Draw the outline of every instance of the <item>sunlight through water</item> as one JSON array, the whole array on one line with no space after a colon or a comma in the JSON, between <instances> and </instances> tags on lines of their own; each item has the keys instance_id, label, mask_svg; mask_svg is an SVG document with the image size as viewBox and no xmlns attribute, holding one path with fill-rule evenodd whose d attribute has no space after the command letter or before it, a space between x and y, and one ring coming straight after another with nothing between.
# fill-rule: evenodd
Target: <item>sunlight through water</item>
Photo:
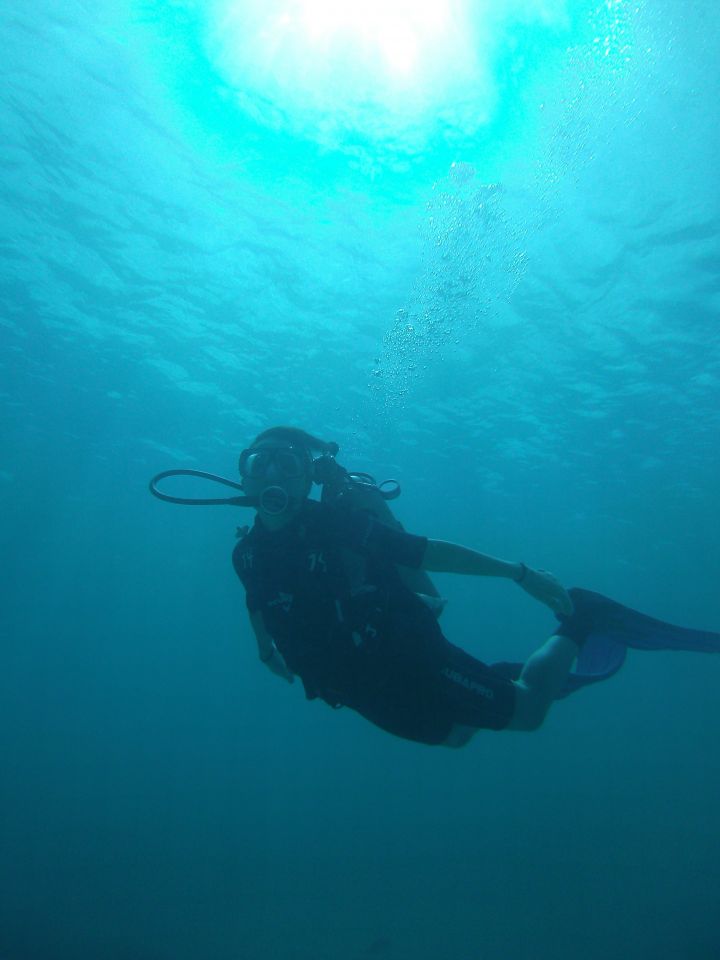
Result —
<instances>
[{"instance_id":1,"label":"sunlight through water","mask_svg":"<svg viewBox=\"0 0 720 960\"><path fill-rule=\"evenodd\" d=\"M516 38L524 29L539 28L553 40L570 31L566 0L506 0L497 4L451 0L426 5L406 0L369 0L339 4L324 0L217 0L208 27L210 56L243 110L271 127L288 129L332 147L360 138L405 140L416 146L442 128L445 138L461 131L464 137L488 123L498 108L506 71L516 75L527 67L528 55ZM516 40L508 46L508 32L514 32Z\"/></svg>"}]
</instances>

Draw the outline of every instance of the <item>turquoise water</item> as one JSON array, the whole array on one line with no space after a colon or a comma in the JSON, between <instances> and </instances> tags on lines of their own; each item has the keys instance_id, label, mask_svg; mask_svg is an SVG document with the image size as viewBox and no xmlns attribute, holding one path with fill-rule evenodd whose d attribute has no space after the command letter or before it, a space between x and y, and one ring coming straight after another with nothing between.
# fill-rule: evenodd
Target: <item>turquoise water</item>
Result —
<instances>
[{"instance_id":1,"label":"turquoise water","mask_svg":"<svg viewBox=\"0 0 720 960\"><path fill-rule=\"evenodd\" d=\"M406 5L342 26L328 7L311 31L294 4L8 0L2 5L1 274L3 661L0 671L0 957L4 960L238 960L422 960L709 959L720 955L718 658L679 653L633 654L615 679L559 705L533 735L482 734L464 751L441 751L393 739L350 713L310 702L259 667L230 555L244 511L172 507L147 496L147 480L159 470L186 465L235 477L237 452L263 427L291 421L341 445L341 463L403 482L397 513L410 530L532 564L675 622L720 630L720 376L719 19L714 3L454 3L453 18L429 22ZM553 626L551 615L507 583L443 577L446 634L484 660L525 658Z\"/></svg>"}]
</instances>

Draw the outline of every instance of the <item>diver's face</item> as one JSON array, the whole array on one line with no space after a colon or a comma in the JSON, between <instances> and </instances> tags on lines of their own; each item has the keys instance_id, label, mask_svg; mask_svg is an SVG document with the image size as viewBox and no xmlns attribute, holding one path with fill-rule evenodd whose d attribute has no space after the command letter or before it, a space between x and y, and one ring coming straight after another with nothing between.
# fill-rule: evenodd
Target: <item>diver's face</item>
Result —
<instances>
[{"instance_id":1,"label":"diver's face","mask_svg":"<svg viewBox=\"0 0 720 960\"><path fill-rule=\"evenodd\" d=\"M240 461L243 488L247 495L258 499L257 513L262 523L270 529L277 529L286 525L297 514L310 491L312 462L307 452L287 444L267 441L243 451Z\"/></svg>"}]
</instances>

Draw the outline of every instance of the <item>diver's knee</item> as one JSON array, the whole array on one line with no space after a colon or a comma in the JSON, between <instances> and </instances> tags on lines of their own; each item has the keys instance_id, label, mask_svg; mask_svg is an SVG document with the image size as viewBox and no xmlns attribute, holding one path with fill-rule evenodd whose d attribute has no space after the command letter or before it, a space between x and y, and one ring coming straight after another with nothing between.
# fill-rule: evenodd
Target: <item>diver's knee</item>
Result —
<instances>
[{"instance_id":1,"label":"diver's knee","mask_svg":"<svg viewBox=\"0 0 720 960\"><path fill-rule=\"evenodd\" d=\"M528 714L520 716L515 715L505 729L526 732L533 732L539 729L542 725L545 718L545 714Z\"/></svg>"},{"instance_id":2,"label":"diver's knee","mask_svg":"<svg viewBox=\"0 0 720 960\"><path fill-rule=\"evenodd\" d=\"M528 732L532 732L538 730L543 724L548 711L544 710L542 711L537 711L529 715L525 720L525 725L522 729Z\"/></svg>"},{"instance_id":3,"label":"diver's knee","mask_svg":"<svg viewBox=\"0 0 720 960\"><path fill-rule=\"evenodd\" d=\"M515 681L516 695L514 712L507 729L529 732L533 732L541 727L547 714L550 705L543 700L540 700L532 690L521 683Z\"/></svg>"},{"instance_id":4,"label":"diver's knee","mask_svg":"<svg viewBox=\"0 0 720 960\"><path fill-rule=\"evenodd\" d=\"M463 747L469 742L477 731L476 728L458 724L455 724L446 738L440 745L455 749Z\"/></svg>"}]
</instances>

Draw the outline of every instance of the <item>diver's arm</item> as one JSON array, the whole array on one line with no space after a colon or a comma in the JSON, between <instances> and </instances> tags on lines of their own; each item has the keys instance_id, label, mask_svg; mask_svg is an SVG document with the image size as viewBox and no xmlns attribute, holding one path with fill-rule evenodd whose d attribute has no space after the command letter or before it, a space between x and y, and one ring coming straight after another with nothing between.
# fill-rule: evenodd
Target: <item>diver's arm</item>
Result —
<instances>
[{"instance_id":1,"label":"diver's arm","mask_svg":"<svg viewBox=\"0 0 720 960\"><path fill-rule=\"evenodd\" d=\"M270 634L265 627L261 612L257 611L250 615L250 621L257 641L259 658L272 672L292 683L295 677L287 666L282 655L278 650Z\"/></svg>"},{"instance_id":2,"label":"diver's arm","mask_svg":"<svg viewBox=\"0 0 720 960\"><path fill-rule=\"evenodd\" d=\"M435 540L428 540L421 568L430 572L451 573L503 578L519 581L523 578L523 572L527 569L524 564L505 561L450 542Z\"/></svg>"},{"instance_id":3,"label":"diver's arm","mask_svg":"<svg viewBox=\"0 0 720 960\"><path fill-rule=\"evenodd\" d=\"M463 546L444 541L428 540L422 563L422 569L432 572L441 572L510 579L517 583L525 592L557 613L568 615L573 611L572 601L562 584L551 574L543 570L535 570L520 562L514 563L483 554Z\"/></svg>"}]
</instances>

